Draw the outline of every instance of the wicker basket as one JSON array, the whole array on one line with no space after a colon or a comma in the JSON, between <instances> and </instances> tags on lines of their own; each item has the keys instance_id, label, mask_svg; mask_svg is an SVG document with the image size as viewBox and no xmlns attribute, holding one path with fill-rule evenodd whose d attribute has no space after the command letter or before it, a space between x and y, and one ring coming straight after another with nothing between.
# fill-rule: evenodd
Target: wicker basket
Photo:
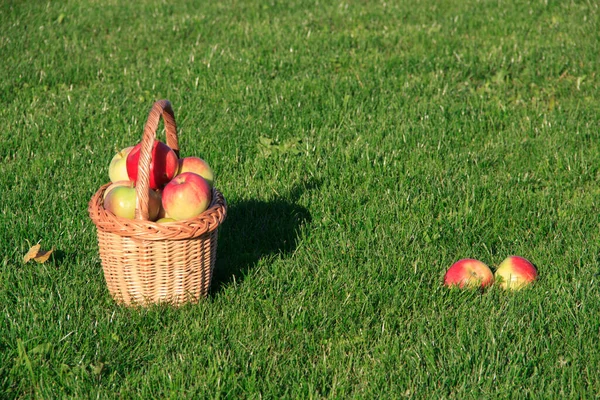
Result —
<instances>
[{"instance_id":1,"label":"wicker basket","mask_svg":"<svg viewBox=\"0 0 600 400\"><path fill-rule=\"evenodd\" d=\"M162 115L166 132L167 144L179 155L176 123L170 101L162 100L154 104L149 114L143 133L136 190L137 196L136 219L132 220L118 217L103 208L103 195L109 184L102 185L89 202L88 212L97 229L99 250L105 278L110 294L120 304L145 306L157 303L170 303L176 305L196 302L207 295L210 285L216 257L218 228L225 218L227 209L224 197L217 189L213 189L211 206L203 213L192 219L160 224L148 220L149 167L151 160L151 151L159 121Z\"/></svg>"}]
</instances>

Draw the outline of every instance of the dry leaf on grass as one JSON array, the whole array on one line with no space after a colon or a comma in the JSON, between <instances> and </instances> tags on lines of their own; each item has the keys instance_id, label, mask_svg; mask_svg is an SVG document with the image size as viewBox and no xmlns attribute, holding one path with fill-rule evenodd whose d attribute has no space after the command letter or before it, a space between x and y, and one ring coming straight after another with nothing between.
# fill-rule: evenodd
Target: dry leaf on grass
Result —
<instances>
[{"instance_id":1,"label":"dry leaf on grass","mask_svg":"<svg viewBox=\"0 0 600 400\"><path fill-rule=\"evenodd\" d=\"M39 263L43 263L47 261L53 252L54 248L47 250L41 250L41 245L38 243L30 248L26 255L25 255L22 262L26 263L33 259L34 260Z\"/></svg>"},{"instance_id":2,"label":"dry leaf on grass","mask_svg":"<svg viewBox=\"0 0 600 400\"><path fill-rule=\"evenodd\" d=\"M24 263L26 263L32 259L35 258L40 249L41 245L39 244L35 244L37 245L32 246L24 257L23 260Z\"/></svg>"}]
</instances>

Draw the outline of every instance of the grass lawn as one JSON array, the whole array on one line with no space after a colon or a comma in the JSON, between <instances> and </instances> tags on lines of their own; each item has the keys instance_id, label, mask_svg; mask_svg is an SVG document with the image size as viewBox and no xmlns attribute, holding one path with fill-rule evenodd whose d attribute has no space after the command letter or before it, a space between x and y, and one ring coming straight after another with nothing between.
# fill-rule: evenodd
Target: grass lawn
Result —
<instances>
[{"instance_id":1,"label":"grass lawn","mask_svg":"<svg viewBox=\"0 0 600 400\"><path fill-rule=\"evenodd\" d=\"M0 398L522 398L600 398L600 5L594 1L439 1L241 1L30 1L4 1L0 5L0 101L0 381ZM166 306L132 309L116 305L105 286L94 226L87 214L88 199L108 180L108 165L116 149L138 143L152 102L165 98L173 102L182 154L204 157L217 173L216 184L229 203L228 218L219 230L219 248L211 293L205 301L177 309ZM477 258L494 268L511 253L524 256L537 265L540 277L534 286L519 292L449 290L440 283L447 268L460 258ZM29 247L37 242L56 251L47 263L21 262Z\"/></svg>"}]
</instances>

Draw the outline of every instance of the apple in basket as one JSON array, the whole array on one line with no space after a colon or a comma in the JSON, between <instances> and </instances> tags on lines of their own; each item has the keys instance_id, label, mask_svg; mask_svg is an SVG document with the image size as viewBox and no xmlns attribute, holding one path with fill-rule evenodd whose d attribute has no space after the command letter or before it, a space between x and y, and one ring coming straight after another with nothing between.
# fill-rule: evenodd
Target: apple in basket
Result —
<instances>
[{"instance_id":1,"label":"apple in basket","mask_svg":"<svg viewBox=\"0 0 600 400\"><path fill-rule=\"evenodd\" d=\"M193 172L203 177L212 189L214 180L214 172L205 160L197 157L187 157L179 159L179 170L178 174L181 174L185 172Z\"/></svg>"},{"instance_id":2,"label":"apple in basket","mask_svg":"<svg viewBox=\"0 0 600 400\"><path fill-rule=\"evenodd\" d=\"M123 186L130 187L134 187L134 183L132 181L126 180L122 180L111 183L104 191L103 198L105 199L109 192L113 189L117 187Z\"/></svg>"},{"instance_id":3,"label":"apple in basket","mask_svg":"<svg viewBox=\"0 0 600 400\"><path fill-rule=\"evenodd\" d=\"M164 223L176 222L176 220L172 218L164 217L159 219L156 222L161 224Z\"/></svg>"},{"instance_id":4,"label":"apple in basket","mask_svg":"<svg viewBox=\"0 0 600 400\"><path fill-rule=\"evenodd\" d=\"M131 219L135 219L136 197L137 197L136 190L132 182L129 182L129 185L115 186L107 193L104 199L104 208L119 217ZM150 190L149 195L149 219L154 220L157 218L161 204L161 196L159 192L155 190Z\"/></svg>"},{"instance_id":5,"label":"apple in basket","mask_svg":"<svg viewBox=\"0 0 600 400\"><path fill-rule=\"evenodd\" d=\"M160 189L174 177L179 167L178 157L174 151L168 146L162 142L155 140L153 146L151 153L151 159L149 171L149 185L151 189ZM137 179L139 158L140 158L141 143L138 143L127 156L126 166L129 179L135 182Z\"/></svg>"},{"instance_id":6,"label":"apple in basket","mask_svg":"<svg viewBox=\"0 0 600 400\"><path fill-rule=\"evenodd\" d=\"M120 181L129 180L127 169L127 157L133 148L133 146L129 146L119 151L115 154L111 160L109 167L109 177L111 182L116 182Z\"/></svg>"},{"instance_id":7,"label":"apple in basket","mask_svg":"<svg viewBox=\"0 0 600 400\"><path fill-rule=\"evenodd\" d=\"M211 202L212 194L211 187L205 179L196 173L190 172L185 172L178 175L174 178L164 187L162 195L162 205L167 217L177 220L181 220L193 218L199 215L207 209Z\"/></svg>"}]
</instances>

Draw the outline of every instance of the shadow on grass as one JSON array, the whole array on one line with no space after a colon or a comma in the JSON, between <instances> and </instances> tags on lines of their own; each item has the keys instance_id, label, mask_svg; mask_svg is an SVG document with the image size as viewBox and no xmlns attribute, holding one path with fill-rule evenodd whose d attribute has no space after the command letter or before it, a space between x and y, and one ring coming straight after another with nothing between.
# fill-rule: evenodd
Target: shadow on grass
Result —
<instances>
[{"instance_id":1,"label":"shadow on grass","mask_svg":"<svg viewBox=\"0 0 600 400\"><path fill-rule=\"evenodd\" d=\"M217 258L212 281L212 294L216 293L233 280L239 283L262 258L278 254L285 256L291 254L297 246L299 227L311 223L311 218L307 209L288 200L277 199L270 201L261 201L251 200L228 204L228 213L227 218L219 229L219 236ZM296 193L291 193L293 198L298 198Z\"/></svg>"}]
</instances>

